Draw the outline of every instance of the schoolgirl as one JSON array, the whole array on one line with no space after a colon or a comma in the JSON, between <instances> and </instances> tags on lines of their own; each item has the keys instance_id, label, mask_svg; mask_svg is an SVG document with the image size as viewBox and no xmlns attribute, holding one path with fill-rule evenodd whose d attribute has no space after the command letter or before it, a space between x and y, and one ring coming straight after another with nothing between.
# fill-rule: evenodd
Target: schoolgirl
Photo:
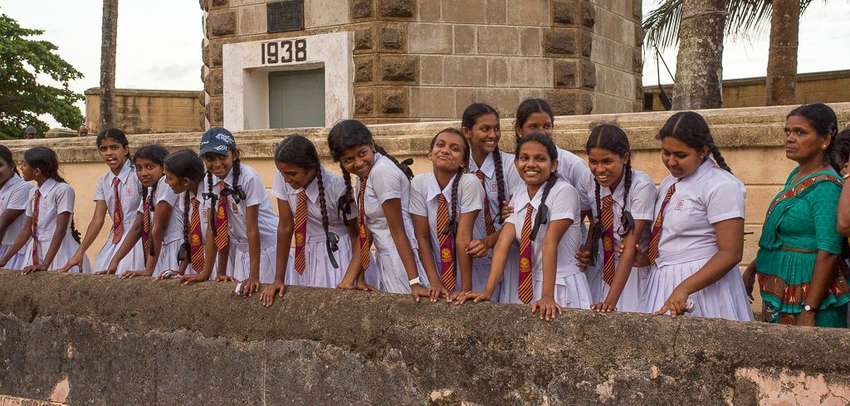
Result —
<instances>
[{"instance_id":1,"label":"schoolgirl","mask_svg":"<svg viewBox=\"0 0 850 406\"><path fill-rule=\"evenodd\" d=\"M745 321L753 320L741 275L737 267L742 257L745 201L745 186L732 173L714 142L705 119L695 112L679 112L669 118L656 137L662 142L661 157L670 174L661 182L657 198L647 257L655 266L650 272L645 292L644 312L669 313L674 316L687 313L692 316L718 318Z\"/></svg>"},{"instance_id":2,"label":"schoolgirl","mask_svg":"<svg viewBox=\"0 0 850 406\"><path fill-rule=\"evenodd\" d=\"M359 229L358 236L360 273L368 272L373 259L369 251L373 243L376 249L374 259L380 290L392 293L410 293L417 299L431 295L425 272L417 256L418 249L411 242L416 240L409 211L411 171L374 142L372 134L364 124L355 120L345 120L333 126L328 137L328 145L334 161L340 163L346 188L346 201L352 201L356 196ZM351 174L357 175L358 179L356 195L351 187Z\"/></svg>"},{"instance_id":3,"label":"schoolgirl","mask_svg":"<svg viewBox=\"0 0 850 406\"><path fill-rule=\"evenodd\" d=\"M317 150L312 142L303 136L295 135L282 140L275 154L275 163L278 170L275 174L272 192L277 199L279 218L277 232L277 258L274 284L264 288L260 300L267 306L272 305L276 293L283 297L286 285L334 288L342 283L345 275L358 276L359 261L352 263L352 247L357 246L357 236L356 211L347 202L344 197L346 191L345 184L341 177L327 171L322 167ZM345 282L345 287L354 287L356 278ZM293 237L295 242L294 253L291 249Z\"/></svg>"},{"instance_id":4,"label":"schoolgirl","mask_svg":"<svg viewBox=\"0 0 850 406\"><path fill-rule=\"evenodd\" d=\"M208 230L209 208L203 205L203 183L205 175L205 168L202 160L194 151L186 149L174 152L164 159L165 181L173 192L177 194L177 203L174 207L178 211L172 215L182 216L182 237L177 256L179 263L179 267L176 273L165 271L159 277L163 279L179 275L183 277L185 282L197 282L209 280L209 275L203 276L207 259L212 263L211 275L218 268L216 253L211 257L206 257L205 244ZM220 256L222 261L226 262L228 253L221 251Z\"/></svg>"},{"instance_id":5,"label":"schoolgirl","mask_svg":"<svg viewBox=\"0 0 850 406\"><path fill-rule=\"evenodd\" d=\"M649 229L653 219L657 189L651 178L644 172L632 169L629 139L621 128L612 124L601 124L593 128L585 146L590 169L594 177L593 226L586 247L595 266L588 268L587 273L595 310L603 312L619 311L636 312L641 310L640 302L643 285L648 277L649 267L635 268L639 243L645 250L649 235Z\"/></svg>"},{"instance_id":6,"label":"schoolgirl","mask_svg":"<svg viewBox=\"0 0 850 406\"><path fill-rule=\"evenodd\" d=\"M460 295L457 302L471 299L475 301L489 300L504 270L510 247L515 241L519 244L520 253L517 292L522 303L533 303L532 312L539 311L542 319L553 320L562 307L589 309L592 303L587 278L578 266L575 255L581 243L581 232L575 224L580 218L578 194L574 187L557 176L557 151L552 140L543 133L531 133L518 140L516 154L516 167L526 184L525 190L517 190L511 202L513 212L500 233L493 257L493 265L485 291Z\"/></svg>"},{"instance_id":7,"label":"schoolgirl","mask_svg":"<svg viewBox=\"0 0 850 406\"><path fill-rule=\"evenodd\" d=\"M134 155L135 170L143 187L142 198L132 229L111 261L106 273L114 273L124 255L129 252L140 239L147 257L144 270L128 270L121 275L122 279L137 276L152 276L158 278L165 271L177 272L179 268L177 257L180 248L183 225L182 209L177 204L177 194L166 184L164 174L164 160L168 154L167 150L158 145L148 145L138 149Z\"/></svg>"},{"instance_id":8,"label":"schoolgirl","mask_svg":"<svg viewBox=\"0 0 850 406\"><path fill-rule=\"evenodd\" d=\"M524 183L520 177L514 164L514 155L500 150L499 143L501 137L499 113L488 104L477 103L467 106L462 117L462 130L470 145L469 162L469 172L478 178L485 192L482 202L482 209L474 225L472 240L465 251L473 258L472 279L472 290L483 291L486 286L491 267L492 257L492 250L496 243L501 227L511 210L509 202L515 189L523 187ZM517 248L513 247L508 254L509 258L501 285L497 287L492 297L494 301L506 303L520 303L516 293L517 281L514 279L519 256Z\"/></svg>"},{"instance_id":9,"label":"schoolgirl","mask_svg":"<svg viewBox=\"0 0 850 406\"><path fill-rule=\"evenodd\" d=\"M26 220L25 212L30 191L33 187L32 183L23 180L17 169L11 152L6 146L0 145L0 237L0 259L8 253L25 224ZM24 250L17 250L5 265L6 269L19 270L23 268L26 258Z\"/></svg>"},{"instance_id":10,"label":"schoolgirl","mask_svg":"<svg viewBox=\"0 0 850 406\"><path fill-rule=\"evenodd\" d=\"M575 187L579 193L583 214L583 218L588 216L593 204L593 177L586 163L579 157L573 153L558 147L558 173L561 178ZM551 138L553 134L554 124L554 115L549 103L542 99L526 99L517 108L515 123L515 133L517 138L533 132L541 132ZM582 222L581 227L585 227Z\"/></svg>"},{"instance_id":11,"label":"schoolgirl","mask_svg":"<svg viewBox=\"0 0 850 406\"><path fill-rule=\"evenodd\" d=\"M27 218L12 246L0 261L0 266L8 263L26 243L24 273L59 270L85 273L91 272L87 257L80 261L80 265L69 268L64 266L70 257L79 249L79 234L74 225L73 214L75 198L74 189L58 174L59 164L55 151L44 147L36 147L26 151L20 167L24 181L35 181L36 187L30 190L26 213Z\"/></svg>"},{"instance_id":12,"label":"schoolgirl","mask_svg":"<svg viewBox=\"0 0 850 406\"><path fill-rule=\"evenodd\" d=\"M276 230L277 220L259 175L254 169L241 163L235 141L231 133L224 128L214 127L203 134L200 146L200 155L207 169L205 187L203 193L206 205L209 209L209 233L213 237L206 239L206 257L213 258L216 250L227 252L228 261L226 267L220 262L218 280L233 279L237 281L237 293L249 296L258 291L260 283L270 284L274 281L276 247ZM213 263L207 260L202 278L212 273Z\"/></svg>"},{"instance_id":13,"label":"schoolgirl","mask_svg":"<svg viewBox=\"0 0 850 406\"><path fill-rule=\"evenodd\" d=\"M102 272L107 269L113 257L118 251L132 227L141 199L142 187L135 173L128 147L127 137L120 129L111 128L100 132L95 139L99 153L109 170L97 180L95 196L95 209L79 249L68 261L66 268L80 265L82 259L89 248L98 236L104 224L104 217L108 213L113 222L105 242L96 257L93 265L96 272ZM145 263L145 255L141 242L137 242L126 256L121 260L115 273L121 276L126 270L143 270Z\"/></svg>"},{"instance_id":14,"label":"schoolgirl","mask_svg":"<svg viewBox=\"0 0 850 406\"><path fill-rule=\"evenodd\" d=\"M472 290L472 259L466 251L473 234L473 227L484 200L483 188L475 175L466 173L469 155L469 144L459 129L446 128L433 137L428 157L432 161L433 171L416 176L412 181L410 208L421 261L428 275L432 288L432 301L439 297L452 298L455 292L466 292Z\"/></svg>"}]
</instances>

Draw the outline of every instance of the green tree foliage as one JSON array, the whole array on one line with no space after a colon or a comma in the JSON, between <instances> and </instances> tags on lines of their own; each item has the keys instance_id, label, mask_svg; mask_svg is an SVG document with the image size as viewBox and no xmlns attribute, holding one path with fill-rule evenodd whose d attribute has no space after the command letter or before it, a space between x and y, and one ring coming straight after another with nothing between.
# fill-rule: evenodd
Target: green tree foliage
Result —
<instances>
[{"instance_id":1,"label":"green tree foliage","mask_svg":"<svg viewBox=\"0 0 850 406\"><path fill-rule=\"evenodd\" d=\"M4 14L0 14L0 136L7 138L17 138L23 136L23 130L28 124L37 127L42 135L49 127L37 117L43 114L49 114L65 127L76 129L82 124L83 118L79 109L73 103L83 100L83 96L70 90L69 81L83 77L82 74L56 54L57 47L53 43L30 38L43 34L42 30L21 28L18 22ZM58 86L39 83L39 77L52 79Z\"/></svg>"}]
</instances>

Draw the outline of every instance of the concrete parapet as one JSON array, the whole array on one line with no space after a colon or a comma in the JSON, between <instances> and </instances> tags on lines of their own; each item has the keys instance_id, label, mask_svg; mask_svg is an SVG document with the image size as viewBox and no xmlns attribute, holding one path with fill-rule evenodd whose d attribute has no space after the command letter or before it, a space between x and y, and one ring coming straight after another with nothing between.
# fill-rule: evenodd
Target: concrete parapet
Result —
<instances>
[{"instance_id":1,"label":"concrete parapet","mask_svg":"<svg viewBox=\"0 0 850 406\"><path fill-rule=\"evenodd\" d=\"M47 274L24 276L0 271L0 395L75 404L461 404L722 404L753 405L764 402L844 404L850 396L850 338L844 331L632 314L599 314L588 311L567 310L555 322L542 322L520 305L479 304L456 307L445 304L417 304L406 296L321 289L289 288L285 298L266 310L257 299L232 297L232 285L208 283L184 288L173 281L155 281L141 278L125 281L113 277Z\"/></svg>"}]
</instances>

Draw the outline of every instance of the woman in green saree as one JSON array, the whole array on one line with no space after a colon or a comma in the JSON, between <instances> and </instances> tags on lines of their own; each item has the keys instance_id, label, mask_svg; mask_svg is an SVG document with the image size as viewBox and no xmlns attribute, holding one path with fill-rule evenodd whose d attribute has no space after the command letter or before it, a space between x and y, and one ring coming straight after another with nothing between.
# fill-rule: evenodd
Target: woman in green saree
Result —
<instances>
[{"instance_id":1,"label":"woman in green saree","mask_svg":"<svg viewBox=\"0 0 850 406\"><path fill-rule=\"evenodd\" d=\"M837 131L837 119L833 109L823 104L813 104L797 107L786 116L785 135L786 156L799 164L790 172L783 189L773 199L767 211L756 259L745 271L744 278L748 291L752 292L754 280L758 278L763 305L764 320L768 322L803 326L846 327L847 304L850 300L850 289L845 278L838 270L844 239L838 232L836 222L839 197L842 188L841 169L835 158L835 138Z\"/></svg>"}]
</instances>

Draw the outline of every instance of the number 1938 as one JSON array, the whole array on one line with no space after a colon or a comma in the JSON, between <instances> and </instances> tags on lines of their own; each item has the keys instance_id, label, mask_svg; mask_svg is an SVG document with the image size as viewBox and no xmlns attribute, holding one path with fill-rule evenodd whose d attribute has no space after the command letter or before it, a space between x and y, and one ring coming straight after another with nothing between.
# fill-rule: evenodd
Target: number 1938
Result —
<instances>
[{"instance_id":1,"label":"number 1938","mask_svg":"<svg viewBox=\"0 0 850 406\"><path fill-rule=\"evenodd\" d=\"M307 45L305 39L298 39L294 40L285 40L269 42L261 44L261 64L276 64L283 63L302 62L307 60Z\"/></svg>"}]
</instances>

